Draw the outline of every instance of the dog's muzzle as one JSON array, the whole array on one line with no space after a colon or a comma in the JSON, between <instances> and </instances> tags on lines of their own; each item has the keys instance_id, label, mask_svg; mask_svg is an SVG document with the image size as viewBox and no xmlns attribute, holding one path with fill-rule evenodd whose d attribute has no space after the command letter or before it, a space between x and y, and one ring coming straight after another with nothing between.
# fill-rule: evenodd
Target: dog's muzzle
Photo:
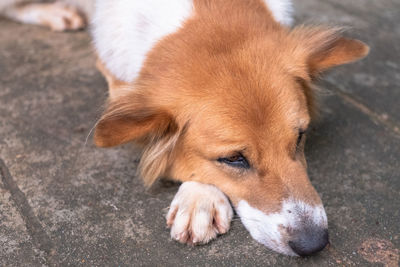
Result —
<instances>
[{"instance_id":1,"label":"dog's muzzle","mask_svg":"<svg viewBox=\"0 0 400 267\"><path fill-rule=\"evenodd\" d=\"M322 205L312 206L303 202L294 200L287 200L283 202L281 211L267 214L251 206L246 201L242 200L237 205L236 209L243 223L254 239L271 249L280 253L293 256L308 256L316 253L324 249L329 242L327 219L325 211Z\"/></svg>"}]
</instances>

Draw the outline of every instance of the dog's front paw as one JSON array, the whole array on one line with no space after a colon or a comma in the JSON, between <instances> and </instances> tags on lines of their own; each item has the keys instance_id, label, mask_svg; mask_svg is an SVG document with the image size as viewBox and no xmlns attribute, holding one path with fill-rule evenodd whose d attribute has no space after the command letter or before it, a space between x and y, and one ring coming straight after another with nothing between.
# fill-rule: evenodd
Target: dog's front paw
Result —
<instances>
[{"instance_id":1,"label":"dog's front paw","mask_svg":"<svg viewBox=\"0 0 400 267\"><path fill-rule=\"evenodd\" d=\"M228 199L219 189L214 186L195 182L185 182L180 187L171 204L167 217L167 224L171 229L171 237L176 240L182 243L195 244L204 244L215 238L219 234L225 234L229 229L231 220L233 215L233 211Z\"/></svg>"}]
</instances>

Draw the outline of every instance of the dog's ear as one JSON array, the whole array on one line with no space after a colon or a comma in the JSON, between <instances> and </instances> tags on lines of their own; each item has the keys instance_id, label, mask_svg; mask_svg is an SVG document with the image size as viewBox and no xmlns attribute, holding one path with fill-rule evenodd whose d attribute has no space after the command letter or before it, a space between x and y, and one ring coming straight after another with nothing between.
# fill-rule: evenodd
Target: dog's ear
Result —
<instances>
[{"instance_id":1,"label":"dog's ear","mask_svg":"<svg viewBox=\"0 0 400 267\"><path fill-rule=\"evenodd\" d=\"M297 36L301 38L301 42L303 45L303 51L306 51L307 58L306 59L308 67L308 71L311 77L315 77L322 72L328 69L336 66L353 62L365 57L369 52L369 47L359 40L346 38L341 35L341 29L337 28L331 28L309 27L300 26L292 32Z\"/></svg>"},{"instance_id":2,"label":"dog's ear","mask_svg":"<svg viewBox=\"0 0 400 267\"><path fill-rule=\"evenodd\" d=\"M136 141L140 142L150 138L161 138L162 136L170 133L176 131L177 127L172 116L160 108L155 107L146 101L146 98L136 93L129 93L131 94L115 97L117 98L112 99L102 117L97 124L96 127L94 136L95 144L100 147L109 147L114 146L132 141Z\"/></svg>"}]
</instances>

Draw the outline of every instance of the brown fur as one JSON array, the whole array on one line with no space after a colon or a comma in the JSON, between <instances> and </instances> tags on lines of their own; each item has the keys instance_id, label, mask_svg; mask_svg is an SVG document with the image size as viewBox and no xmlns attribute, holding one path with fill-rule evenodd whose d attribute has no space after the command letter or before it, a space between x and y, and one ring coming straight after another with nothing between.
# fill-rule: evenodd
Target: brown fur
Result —
<instances>
[{"instance_id":1,"label":"brown fur","mask_svg":"<svg viewBox=\"0 0 400 267\"><path fill-rule=\"evenodd\" d=\"M151 50L137 80L132 84L110 82L110 90L115 92L122 88L130 88L114 95L96 129L95 141L98 146L108 147L135 140L146 147L141 162L143 180L150 186L157 178L166 177L181 181L195 181L215 185L228 195L235 205L242 198L255 207L266 212L277 211L282 200L291 197L313 204L320 204L320 198L308 180L303 150L304 140L297 149L296 142L299 130L306 130L312 116L315 112L311 82L323 71L331 67L353 61L363 57L368 53L368 47L361 42L341 37L339 29L300 26L290 30L274 21L269 11L260 0L195 1L195 15L187 21L179 31L166 37ZM231 156L239 152L245 155L251 165L250 169L237 169L218 162L218 158Z\"/></svg>"}]
</instances>

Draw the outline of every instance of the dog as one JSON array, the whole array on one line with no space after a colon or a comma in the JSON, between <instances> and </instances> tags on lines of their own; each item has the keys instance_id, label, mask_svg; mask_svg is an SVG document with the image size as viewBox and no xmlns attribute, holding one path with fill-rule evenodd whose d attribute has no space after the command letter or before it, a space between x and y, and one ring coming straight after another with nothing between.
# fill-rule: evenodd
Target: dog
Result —
<instances>
[{"instance_id":1,"label":"dog","mask_svg":"<svg viewBox=\"0 0 400 267\"><path fill-rule=\"evenodd\" d=\"M144 148L140 164L140 173L146 186L150 186L158 179L169 178L182 183L170 206L166 219L173 239L187 244L204 244L229 230L234 208L253 238L276 252L293 256L307 256L321 251L329 242L327 217L320 197L308 179L304 148L308 127L316 115L315 93L312 84L325 71L333 67L358 60L368 55L369 47L361 41L343 37L340 28L317 26L299 26L292 28L292 2L288 0L157 0L148 1L127 0L97 0L92 18L92 33L95 50L98 56L97 66L106 78L109 88L109 99L103 115L96 125L94 137L95 144L100 147L110 147L133 141Z\"/></svg>"}]
</instances>

